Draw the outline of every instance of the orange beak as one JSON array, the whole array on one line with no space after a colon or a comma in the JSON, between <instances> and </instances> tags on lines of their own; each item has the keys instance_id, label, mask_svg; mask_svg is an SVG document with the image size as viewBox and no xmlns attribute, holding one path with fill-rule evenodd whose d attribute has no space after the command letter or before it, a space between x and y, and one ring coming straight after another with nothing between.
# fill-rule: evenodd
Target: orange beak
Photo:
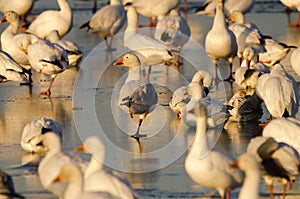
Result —
<instances>
[{"instance_id":1,"label":"orange beak","mask_svg":"<svg viewBox=\"0 0 300 199\"><path fill-rule=\"evenodd\" d=\"M234 161L234 162L230 164L230 167L235 168L239 168L238 163L238 161Z\"/></svg>"},{"instance_id":2,"label":"orange beak","mask_svg":"<svg viewBox=\"0 0 300 199\"><path fill-rule=\"evenodd\" d=\"M114 63L112 64L114 65L123 66L124 65L123 58L121 58Z\"/></svg>"},{"instance_id":3,"label":"orange beak","mask_svg":"<svg viewBox=\"0 0 300 199\"><path fill-rule=\"evenodd\" d=\"M77 152L86 152L86 150L83 144L81 144L81 145L75 148L74 150Z\"/></svg>"},{"instance_id":4,"label":"orange beak","mask_svg":"<svg viewBox=\"0 0 300 199\"><path fill-rule=\"evenodd\" d=\"M7 22L7 20L5 16L1 19L0 23Z\"/></svg>"}]
</instances>

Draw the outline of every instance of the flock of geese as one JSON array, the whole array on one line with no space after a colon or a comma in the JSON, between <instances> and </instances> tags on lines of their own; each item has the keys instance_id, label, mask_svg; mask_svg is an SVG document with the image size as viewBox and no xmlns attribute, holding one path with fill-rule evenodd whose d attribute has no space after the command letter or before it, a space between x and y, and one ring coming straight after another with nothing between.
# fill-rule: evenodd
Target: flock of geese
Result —
<instances>
[{"instance_id":1,"label":"flock of geese","mask_svg":"<svg viewBox=\"0 0 300 199\"><path fill-rule=\"evenodd\" d=\"M297 83L280 62L294 48L290 60L292 67L300 77L300 50L296 47L285 45L262 33L255 24L244 22L244 13L251 9L254 2L250 0L206 0L196 13L214 16L213 24L205 39L205 51L214 63L216 72L215 77L206 71L197 71L188 85L178 88L174 93L169 105L172 110L187 125L196 127L195 137L185 160L185 170L192 180L204 187L217 190L221 198L230 198L230 191L240 187L239 199L259 199L259 185L261 176L269 187L270 194L273 198L273 183L275 178L281 179L283 184L283 197L286 193L286 185L290 183L290 189L300 172L300 122L296 117L299 105L299 92ZM162 1L158 0L110 0L109 4L101 8L84 24L79 28L87 28L87 32L104 38L108 51L114 51L113 38L127 22L124 37L124 44L131 52L127 53L114 62L113 65L128 67L128 76L120 91L119 106L131 116L138 115L139 121L137 130L131 137L137 140L148 135L139 133L144 118L153 110L158 102L158 96L154 86L150 83L151 66L158 64L173 64L176 68L180 67L179 56L181 48L188 42L191 32L189 25L178 11L179 0ZM56 76L72 66L78 66L83 55L76 42L61 39L72 29L72 11L67 0L57 0L60 10L45 10L30 23L27 22L26 17L33 5L33 0L24 0L24 5L10 0L9 3L0 0L0 11L4 13L1 23L8 22L9 26L1 33L0 72L1 81L18 81L24 84L32 85L31 70L51 76L49 88L40 93L44 95L50 95L52 85ZM105 148L98 136L88 136L80 146L76 147L76 151L91 154L90 162L84 161L62 149L62 140L63 130L60 124L49 118L42 118L28 123L23 129L20 145L27 152L45 154L38 166L39 179L44 188L60 198L72 199L97 198L127 199L140 197L129 183L119 172L104 170ZM222 127L226 121L241 122L258 122L263 114L269 114L270 118L267 123L260 123L264 128L262 135L252 138L248 145L247 150L234 161L229 155L214 149L207 142L207 129ZM228 81L237 85L239 89L226 104L210 96L208 92L221 81ZM149 26L156 26L154 37L147 36L139 32L138 15L149 17ZM1 181L5 190L14 197L22 197L15 192L10 176L1 171ZM230 75L224 80L218 76L219 61L229 61ZM282 0L288 9L299 7L299 0ZM237 57L241 66L233 73L232 69L233 59ZM294 26L299 27L299 18Z\"/></svg>"}]
</instances>

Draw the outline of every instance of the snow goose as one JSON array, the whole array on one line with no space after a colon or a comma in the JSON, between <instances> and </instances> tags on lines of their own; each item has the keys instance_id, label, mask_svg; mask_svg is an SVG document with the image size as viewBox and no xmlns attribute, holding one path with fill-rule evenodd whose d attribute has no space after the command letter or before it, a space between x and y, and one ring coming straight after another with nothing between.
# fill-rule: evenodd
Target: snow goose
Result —
<instances>
[{"instance_id":1,"label":"snow goose","mask_svg":"<svg viewBox=\"0 0 300 199\"><path fill-rule=\"evenodd\" d=\"M64 199L89 199L93 198L98 199L117 199L120 197L116 197L107 192L89 192L84 189L84 184L85 180L84 180L82 172L78 166L74 164L66 164L61 167L61 168L54 182L58 182L67 183L67 187L65 192L63 196Z\"/></svg>"},{"instance_id":2,"label":"snow goose","mask_svg":"<svg viewBox=\"0 0 300 199\"><path fill-rule=\"evenodd\" d=\"M191 97L187 92L187 86L183 86L175 90L172 96L172 99L169 104L171 110L175 112L177 116L177 118L181 118L183 111L184 108L189 101L190 101ZM197 82L201 85L203 85L203 87L205 94L203 94L203 96L207 96L209 91L214 85L213 77L212 76L209 72L205 71L199 71L194 74L194 75L191 82Z\"/></svg>"},{"instance_id":3,"label":"snow goose","mask_svg":"<svg viewBox=\"0 0 300 199\"><path fill-rule=\"evenodd\" d=\"M139 114L139 122L137 130L135 134L130 136L137 139L141 137L145 137L147 135L142 135L139 133L140 127L144 118L146 117L148 113L152 111L157 102L157 94L153 85L149 83L145 83L141 75L141 63L137 55L133 53L127 53L120 59L113 64L119 66L124 66L129 67L129 71L128 76L125 83L122 87L120 91L119 104L123 109L127 110L131 118L133 114Z\"/></svg>"},{"instance_id":4,"label":"snow goose","mask_svg":"<svg viewBox=\"0 0 300 199\"><path fill-rule=\"evenodd\" d=\"M64 49L60 46L56 44L52 44L50 41L40 39L34 43L28 46L27 47L28 58L31 65L33 69L40 73L47 74L45 75L50 75L50 84L47 90L44 91L39 94L51 96L51 88L54 81L54 80L58 74L69 68L68 54L67 53L65 49ZM26 48L25 46L25 50L26 52Z\"/></svg>"},{"instance_id":5,"label":"snow goose","mask_svg":"<svg viewBox=\"0 0 300 199\"><path fill-rule=\"evenodd\" d=\"M107 46L107 50L109 51L113 50L112 45L113 37L122 27L126 21L126 13L122 5L121 4L120 0L110 0L110 4L105 6L100 9L91 17L90 21L87 22L80 27L80 29L83 28L87 27L87 32L93 34L94 34L100 37L104 37ZM110 43L107 42L107 37L110 37Z\"/></svg>"},{"instance_id":6,"label":"snow goose","mask_svg":"<svg viewBox=\"0 0 300 199\"><path fill-rule=\"evenodd\" d=\"M124 46L135 52L139 57L139 58L143 68L146 65L150 66L149 69L148 75L145 79L149 81L150 70L152 65L165 63L166 62L172 62L176 59L168 47L157 40L148 36L138 33L136 28L137 18L137 14L136 9L132 6L126 6L127 12L127 27L124 34Z\"/></svg>"},{"instance_id":7,"label":"snow goose","mask_svg":"<svg viewBox=\"0 0 300 199\"><path fill-rule=\"evenodd\" d=\"M49 150L42 143L42 138L40 135L47 131L50 131L57 134L61 139L62 135L62 129L59 123L49 118L45 118L43 117L37 120L34 120L26 124L23 129L20 143L22 148L26 151L29 152L45 153Z\"/></svg>"},{"instance_id":8,"label":"snow goose","mask_svg":"<svg viewBox=\"0 0 300 199\"><path fill-rule=\"evenodd\" d=\"M8 21L9 25L2 33L1 36L1 46L2 50L6 52L12 56L17 62L27 69L27 70L31 68L27 55L24 51L23 46L25 44L29 45L40 39L38 37L32 34L29 34L21 33L20 28L21 27L20 23L20 19L18 15L13 11L9 11L5 13L3 18L1 19L1 23Z\"/></svg>"},{"instance_id":9,"label":"snow goose","mask_svg":"<svg viewBox=\"0 0 300 199\"><path fill-rule=\"evenodd\" d=\"M154 0L150 1L146 0L124 0L123 3L124 6L126 6L130 5L136 8L136 9L139 14L152 19L147 25L148 26L155 26L156 24L155 20L157 16L158 20L163 18L164 17L173 9L178 5L179 1L180 0L167 0L169 1ZM135 25L137 24L136 22Z\"/></svg>"},{"instance_id":10,"label":"snow goose","mask_svg":"<svg viewBox=\"0 0 300 199\"><path fill-rule=\"evenodd\" d=\"M286 117L288 118L280 118L273 120L268 125L264 127L262 134L266 137L272 137L278 142L283 142L288 144L293 147L300 153L300 122L298 119L290 117Z\"/></svg>"},{"instance_id":11,"label":"snow goose","mask_svg":"<svg viewBox=\"0 0 300 199\"><path fill-rule=\"evenodd\" d=\"M287 8L288 25L290 27L299 27L300 25L300 2L297 0L280 0L280 2L284 4ZM290 14L290 9L294 9L292 8L296 8L298 13L298 17L296 23L294 24L291 23Z\"/></svg>"},{"instance_id":12,"label":"snow goose","mask_svg":"<svg viewBox=\"0 0 300 199\"><path fill-rule=\"evenodd\" d=\"M209 147L206 139L207 127L207 116L205 107L201 104L197 104L199 105L187 110L187 114L183 116L186 117L190 120L197 122L196 133L194 140L189 151L185 160L185 169L188 174L195 182L204 187L218 190L219 193L222 199L224 199L225 193L229 195L231 190L241 186L244 179L244 174L241 170L230 167L230 165L233 161L232 159L222 153L212 149Z\"/></svg>"},{"instance_id":13,"label":"snow goose","mask_svg":"<svg viewBox=\"0 0 300 199\"><path fill-rule=\"evenodd\" d=\"M29 78L25 72L24 68L15 61L10 55L3 51L0 51L0 82L7 81L17 81L22 83L20 84L26 84L30 83L30 79Z\"/></svg>"},{"instance_id":14,"label":"snow goose","mask_svg":"<svg viewBox=\"0 0 300 199\"><path fill-rule=\"evenodd\" d=\"M38 175L41 183L44 188L51 192L56 196L63 197L66 189L66 183L58 182L57 183L56 179L63 165L68 164L78 164L84 170L84 162L77 157L72 156L67 154L62 151L62 142L60 137L56 133L49 131L44 131L40 136L42 140L44 146L48 148L48 151L44 157L40 162L38 168Z\"/></svg>"},{"instance_id":15,"label":"snow goose","mask_svg":"<svg viewBox=\"0 0 300 199\"><path fill-rule=\"evenodd\" d=\"M167 16L159 20L156 26L155 33L155 38L163 43L172 49L177 50L180 55L180 51L184 44L188 42L191 33L190 28L187 22L184 17L180 16L177 10L173 8ZM179 66L179 58L178 56L176 63L175 61L176 66Z\"/></svg>"},{"instance_id":16,"label":"snow goose","mask_svg":"<svg viewBox=\"0 0 300 199\"><path fill-rule=\"evenodd\" d=\"M14 183L12 177L8 174L3 171L0 170L0 198L26 198L16 193L14 186Z\"/></svg>"},{"instance_id":17,"label":"snow goose","mask_svg":"<svg viewBox=\"0 0 300 199\"><path fill-rule=\"evenodd\" d=\"M60 38L57 30L52 30L46 38L48 40L53 43L60 45L62 47L67 51L68 55L69 65L72 66L77 66L80 62L83 56L83 54L79 47L75 42L68 40L63 39L61 40Z\"/></svg>"},{"instance_id":18,"label":"snow goose","mask_svg":"<svg viewBox=\"0 0 300 199\"><path fill-rule=\"evenodd\" d=\"M257 161L254 156L248 153L242 153L235 162L231 164L232 167L241 169L241 170L245 172L245 178L241 189L239 194L238 199L250 199L248 198L255 199L259 199L259 188L260 178L259 165Z\"/></svg>"},{"instance_id":19,"label":"snow goose","mask_svg":"<svg viewBox=\"0 0 300 199\"><path fill-rule=\"evenodd\" d=\"M223 11L223 0L216 0L216 14L214 18L213 25L211 29L207 34L205 40L205 48L208 55L212 60L215 64L216 70L216 80L219 80L217 75L218 61L223 60L229 61L230 65L230 74L228 78L226 80L230 81L234 80L232 76L232 63L233 59L236 55L237 51L237 44L236 39L234 33L230 30L228 28L226 24L225 17Z\"/></svg>"},{"instance_id":20,"label":"snow goose","mask_svg":"<svg viewBox=\"0 0 300 199\"><path fill-rule=\"evenodd\" d=\"M84 173L84 190L87 191L93 191L91 192L100 191L107 192L116 197L120 199L125 199L136 198L136 194L127 180L118 173L114 171L112 172L108 171L103 168L103 164L105 157L105 147L100 139L96 136L89 136L84 140L83 144L76 148L76 151L80 151L91 154L92 156L88 165Z\"/></svg>"},{"instance_id":21,"label":"snow goose","mask_svg":"<svg viewBox=\"0 0 300 199\"><path fill-rule=\"evenodd\" d=\"M262 170L262 174L264 179L269 188L270 195L273 199L273 178L281 178L283 183L283 196L285 196L286 190L286 186L287 182L292 182L299 174L300 158L298 152L294 148L287 144L282 142L277 142L271 137L258 136L251 139L249 145L248 143L247 152L254 155L261 166Z\"/></svg>"},{"instance_id":22,"label":"snow goose","mask_svg":"<svg viewBox=\"0 0 300 199\"><path fill-rule=\"evenodd\" d=\"M258 80L256 88L256 92L259 97L263 100L266 106L268 111L270 112L271 118L276 118L287 117L289 116L294 117L298 111L299 99L299 93L298 89L297 84L293 77L286 72L281 64L276 64L272 70L270 74L264 74L258 78Z\"/></svg>"},{"instance_id":23,"label":"snow goose","mask_svg":"<svg viewBox=\"0 0 300 199\"><path fill-rule=\"evenodd\" d=\"M72 11L68 2L68 0L57 0L60 10L47 10L41 13L30 25L26 31L27 32L32 33L36 35L41 38L44 38L54 29L58 30L60 38L67 34L70 30L72 27Z\"/></svg>"}]
</instances>

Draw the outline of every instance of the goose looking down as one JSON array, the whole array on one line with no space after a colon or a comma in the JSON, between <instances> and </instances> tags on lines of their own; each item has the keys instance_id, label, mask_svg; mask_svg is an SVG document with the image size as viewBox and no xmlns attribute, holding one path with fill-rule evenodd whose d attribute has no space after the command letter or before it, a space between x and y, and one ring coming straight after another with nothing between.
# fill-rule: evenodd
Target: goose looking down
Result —
<instances>
[{"instance_id":1,"label":"goose looking down","mask_svg":"<svg viewBox=\"0 0 300 199\"><path fill-rule=\"evenodd\" d=\"M76 148L76 150L91 154L92 156L88 165L84 173L84 191L90 191L94 192L99 191L107 192L116 197L120 199L124 199L137 198L136 194L128 181L117 172L113 171L112 172L108 171L103 168L103 164L105 157L105 147L101 141L97 136L90 136L85 139L82 145Z\"/></svg>"},{"instance_id":2,"label":"goose looking down","mask_svg":"<svg viewBox=\"0 0 300 199\"><path fill-rule=\"evenodd\" d=\"M209 147L206 139L207 127L207 116L205 107L201 104L197 104L199 105L187 110L185 117L189 120L194 120L197 124L195 137L190 149L185 160L185 169L190 177L197 183L205 188L216 189L219 193L222 199L224 199L225 192L229 199L230 191L236 188L241 186L244 179L244 174L241 170L230 167L230 164L234 162L232 159L222 153L212 149Z\"/></svg>"},{"instance_id":3,"label":"goose looking down","mask_svg":"<svg viewBox=\"0 0 300 199\"><path fill-rule=\"evenodd\" d=\"M68 54L67 53L65 49L64 49L60 46L56 44L52 44L50 41L40 39L34 43L28 46L27 47L28 58L31 65L33 69L40 73L47 74L45 75L50 75L50 84L47 90L44 91L39 94L43 95L47 95L50 96L51 94L51 88L54 81L54 80L58 74L69 68ZM26 46L25 49L26 51Z\"/></svg>"},{"instance_id":4,"label":"goose looking down","mask_svg":"<svg viewBox=\"0 0 300 199\"><path fill-rule=\"evenodd\" d=\"M146 117L148 113L152 111L155 104L157 104L157 94L153 85L149 83L145 83L141 75L141 63L137 55L133 53L127 53L120 59L113 64L119 66L124 66L129 67L129 71L128 76L125 83L122 87L120 91L119 104L123 109L125 106L131 118L133 114L139 114L139 122L137 130L135 134L130 136L137 139L147 136L139 134L140 127L144 118Z\"/></svg>"},{"instance_id":5,"label":"goose looking down","mask_svg":"<svg viewBox=\"0 0 300 199\"><path fill-rule=\"evenodd\" d=\"M287 182L292 183L299 174L300 158L298 152L294 148L287 144L282 142L281 143L277 142L271 137L267 137L257 136L258 137L252 138L247 148L247 152L254 155L261 166L262 170L262 174L264 179L269 188L270 195L273 199L273 178L281 178L283 182L283 196L285 196L286 190L286 186Z\"/></svg>"},{"instance_id":6,"label":"goose looking down","mask_svg":"<svg viewBox=\"0 0 300 199\"><path fill-rule=\"evenodd\" d=\"M93 198L98 199L118 199L118 197L116 197L107 192L96 192L92 191L90 192L85 190L84 188L84 184L85 180L84 180L82 172L78 166L74 164L66 164L61 167L61 168L55 180L56 182L67 183L67 187L65 192L63 196L63 198L68 199L89 199Z\"/></svg>"},{"instance_id":7,"label":"goose looking down","mask_svg":"<svg viewBox=\"0 0 300 199\"><path fill-rule=\"evenodd\" d=\"M258 80L256 88L256 92L259 97L263 100L271 116L271 119L292 116L290 117L294 117L298 111L299 99L299 93L298 89L297 84L294 78L286 72L281 64L276 64L272 70L270 74L264 74L258 78Z\"/></svg>"},{"instance_id":8,"label":"goose looking down","mask_svg":"<svg viewBox=\"0 0 300 199\"><path fill-rule=\"evenodd\" d=\"M229 61L230 67L230 74L228 78L225 80L230 81L234 81L233 77L232 76L232 63L233 59L236 55L237 51L237 44L236 39L234 33L230 30L228 28L226 24L225 17L223 11L223 0L216 0L216 14L214 18L213 25L209 32L207 34L205 40L205 48L208 55L212 60L215 64L216 70L216 80L219 80L217 75L218 61L224 60Z\"/></svg>"},{"instance_id":9,"label":"goose looking down","mask_svg":"<svg viewBox=\"0 0 300 199\"><path fill-rule=\"evenodd\" d=\"M266 137L270 137L274 138L277 142L283 142L288 144L293 147L300 153L300 122L298 119L290 117L286 117L288 118L280 118L273 120L268 125L264 127L262 134Z\"/></svg>"},{"instance_id":10,"label":"goose looking down","mask_svg":"<svg viewBox=\"0 0 300 199\"><path fill-rule=\"evenodd\" d=\"M46 38L48 40L53 43L57 44L64 48L68 54L69 65L72 66L77 66L80 62L83 56L83 54L79 47L76 43L69 40L60 40L59 35L57 30L52 30Z\"/></svg>"},{"instance_id":11,"label":"goose looking down","mask_svg":"<svg viewBox=\"0 0 300 199\"><path fill-rule=\"evenodd\" d=\"M184 44L188 42L191 33L190 28L187 22L184 17L180 16L177 10L173 8L167 16L159 20L156 26L155 33L155 38L163 43L172 49L176 50L180 53L181 48L185 45ZM177 59L177 61L173 64L176 64L176 66L179 66L179 55Z\"/></svg>"},{"instance_id":12,"label":"goose looking down","mask_svg":"<svg viewBox=\"0 0 300 199\"><path fill-rule=\"evenodd\" d=\"M3 51L0 51L0 82L7 81L17 81L22 83L20 84L26 84L31 83L30 80L23 67L16 62L10 55Z\"/></svg>"},{"instance_id":13,"label":"goose looking down","mask_svg":"<svg viewBox=\"0 0 300 199\"><path fill-rule=\"evenodd\" d=\"M147 82L149 79L151 69L151 65L160 64L167 62L172 62L176 59L168 47L157 40L143 34L137 33L136 25L138 18L136 10L133 6L126 6L125 9L127 9L127 27L124 34L124 46L135 52L138 55L143 68L144 77ZM150 66L149 69L148 76L145 78L144 67L146 65Z\"/></svg>"},{"instance_id":14,"label":"goose looking down","mask_svg":"<svg viewBox=\"0 0 300 199\"><path fill-rule=\"evenodd\" d=\"M41 119L35 120L32 121L26 124L23 129L20 143L22 148L28 152L45 153L49 150L42 143L42 137L39 135L44 134L44 132L50 131L57 134L61 139L62 137L62 129L59 123L49 118L46 118L42 117Z\"/></svg>"},{"instance_id":15,"label":"goose looking down","mask_svg":"<svg viewBox=\"0 0 300 199\"><path fill-rule=\"evenodd\" d=\"M16 192L14 187L14 183L12 177L8 174L3 171L0 170L0 198L25 198L25 197L17 193Z\"/></svg>"},{"instance_id":16,"label":"goose looking down","mask_svg":"<svg viewBox=\"0 0 300 199\"><path fill-rule=\"evenodd\" d=\"M248 153L243 153L243 154L239 156L237 160L233 163L231 165L232 167L241 169L241 170L245 172L245 177L242 188L241 189L239 194L238 199L250 199L248 198L255 199L259 199L259 188L260 176L259 165L257 161L254 156Z\"/></svg>"},{"instance_id":17,"label":"goose looking down","mask_svg":"<svg viewBox=\"0 0 300 199\"><path fill-rule=\"evenodd\" d=\"M60 10L47 10L38 15L36 19L32 22L26 31L27 32L32 33L43 39L54 29L58 30L60 38L67 34L70 30L72 27L72 11L68 2L68 0L57 0Z\"/></svg>"},{"instance_id":18,"label":"goose looking down","mask_svg":"<svg viewBox=\"0 0 300 199\"><path fill-rule=\"evenodd\" d=\"M29 45L35 42L40 39L38 37L32 34L29 34L21 33L20 27L21 28L19 16L13 11L9 11L5 13L3 18L1 19L1 23L5 22L9 22L9 26L2 32L1 37L1 46L2 50L6 52L13 57L15 61L22 65L22 67L26 68L27 70L31 68L27 55L24 51L24 49L23 45L25 44Z\"/></svg>"},{"instance_id":19,"label":"goose looking down","mask_svg":"<svg viewBox=\"0 0 300 199\"><path fill-rule=\"evenodd\" d=\"M91 17L90 21L87 22L80 27L80 29L83 28L87 27L87 32L93 34L94 34L100 37L104 37L105 43L106 41L107 50L109 51L113 50L112 46L113 36L117 33L118 33L126 21L126 13L123 7L120 2L120 0L110 0L110 4L105 6L100 9ZM107 42L107 37L110 37L110 43Z\"/></svg>"},{"instance_id":20,"label":"goose looking down","mask_svg":"<svg viewBox=\"0 0 300 199\"><path fill-rule=\"evenodd\" d=\"M187 103L190 101L191 97L192 96L188 95L187 90L188 86L183 86L175 90L172 96L172 99L169 104L170 108L176 113L178 119L182 117L183 110ZM204 96L207 96L211 88L214 87L214 83L212 75L208 72L202 70L195 73L191 81L192 82L196 82L203 86L203 91L206 92L202 95Z\"/></svg>"}]
</instances>

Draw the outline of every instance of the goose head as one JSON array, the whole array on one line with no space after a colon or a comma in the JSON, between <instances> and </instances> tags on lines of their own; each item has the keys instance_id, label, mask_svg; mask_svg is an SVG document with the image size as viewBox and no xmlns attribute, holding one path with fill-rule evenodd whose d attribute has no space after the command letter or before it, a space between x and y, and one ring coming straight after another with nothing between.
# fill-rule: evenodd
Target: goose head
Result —
<instances>
[{"instance_id":1,"label":"goose head","mask_svg":"<svg viewBox=\"0 0 300 199\"><path fill-rule=\"evenodd\" d=\"M238 24L243 24L244 22L244 17L241 11L237 10L235 10L235 12L234 10L228 18L227 17L227 22L230 21L232 21Z\"/></svg>"},{"instance_id":2,"label":"goose head","mask_svg":"<svg viewBox=\"0 0 300 199\"><path fill-rule=\"evenodd\" d=\"M253 170L259 171L259 166L257 160L256 160L254 155L248 153L244 153L240 155L236 161L231 164L231 167L238 168L239 168L244 171Z\"/></svg>"},{"instance_id":3,"label":"goose head","mask_svg":"<svg viewBox=\"0 0 300 199\"><path fill-rule=\"evenodd\" d=\"M203 87L197 82L193 82L189 83L187 91L190 96L191 96L191 100L201 99L201 98L205 97L205 95Z\"/></svg>"},{"instance_id":4,"label":"goose head","mask_svg":"<svg viewBox=\"0 0 300 199\"><path fill-rule=\"evenodd\" d=\"M7 22L9 23L18 22L20 21L20 19L17 13L13 11L9 11L5 12L4 16L1 20L0 23Z\"/></svg>"},{"instance_id":5,"label":"goose head","mask_svg":"<svg viewBox=\"0 0 300 199\"><path fill-rule=\"evenodd\" d=\"M125 66L131 68L133 68L137 66L140 66L140 61L138 57L138 56L133 53L126 53L126 54L122 56L119 60L118 60L112 65L121 66Z\"/></svg>"}]
</instances>

